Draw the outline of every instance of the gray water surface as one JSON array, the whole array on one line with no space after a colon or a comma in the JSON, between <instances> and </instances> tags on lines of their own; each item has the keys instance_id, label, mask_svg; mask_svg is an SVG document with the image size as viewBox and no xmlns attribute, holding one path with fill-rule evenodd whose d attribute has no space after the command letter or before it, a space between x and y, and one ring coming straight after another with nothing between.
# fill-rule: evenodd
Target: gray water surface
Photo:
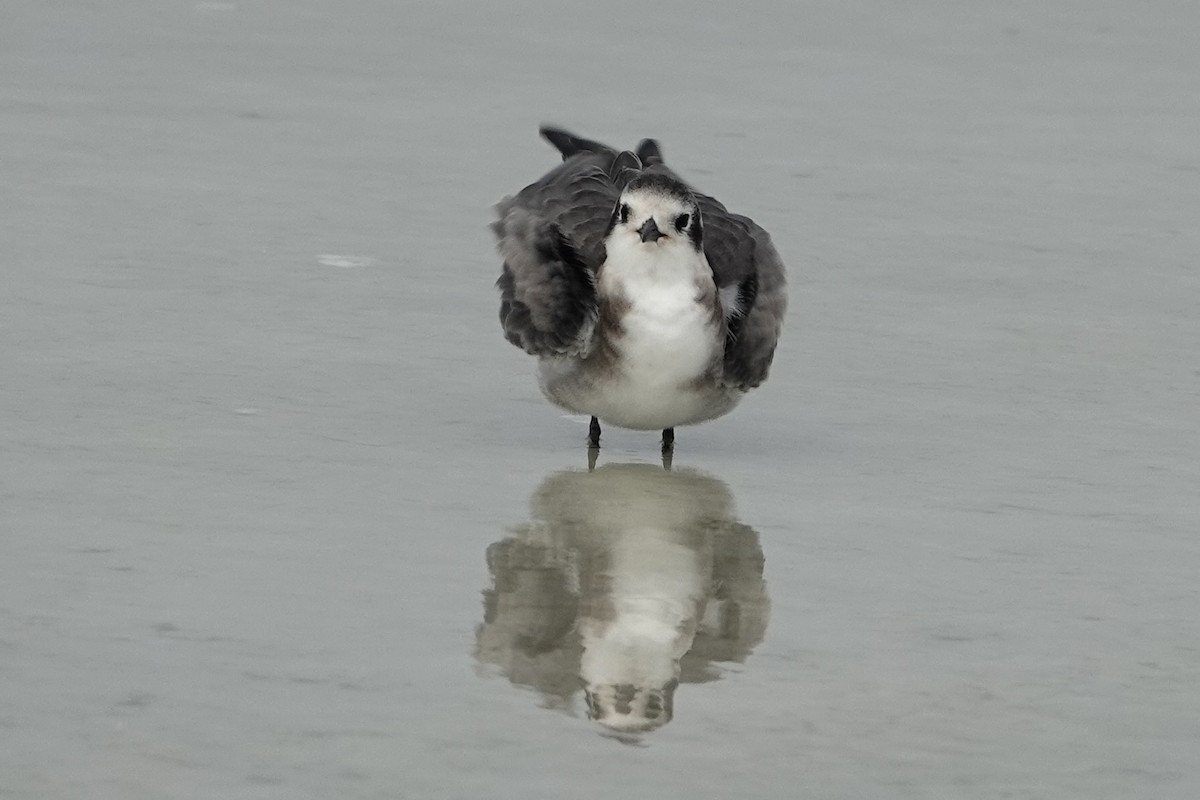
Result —
<instances>
[{"instance_id":1,"label":"gray water surface","mask_svg":"<svg viewBox=\"0 0 1200 800\"><path fill-rule=\"evenodd\" d=\"M635 4L327 2L53 3L12 0L0 17L0 798L708 798L1193 798L1200 795L1200 232L1200 6L1178 2L858 3ZM529 360L499 335L489 206L556 162L535 132L544 120L625 146L654 135L679 173L769 229L791 269L792 307L771 380L726 419L679 431L672 472L661 470L654 435L607 429L597 471L587 472L586 425L540 399ZM679 673L649 731L612 730L589 702L589 682L632 710L636 680L658 679ZM682 638L643 636L612 657L629 598L645 598Z\"/></svg>"}]
</instances>

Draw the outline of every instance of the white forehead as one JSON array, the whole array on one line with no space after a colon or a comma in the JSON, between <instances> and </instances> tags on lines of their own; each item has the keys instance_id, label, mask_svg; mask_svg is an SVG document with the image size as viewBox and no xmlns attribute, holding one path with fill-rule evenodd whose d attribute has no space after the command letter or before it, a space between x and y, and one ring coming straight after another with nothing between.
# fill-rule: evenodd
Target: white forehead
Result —
<instances>
[{"instance_id":1,"label":"white forehead","mask_svg":"<svg viewBox=\"0 0 1200 800\"><path fill-rule=\"evenodd\" d=\"M687 212L692 209L692 204L677 196L666 193L656 189L645 188L631 189L622 194L622 201L629 205L635 216L672 216Z\"/></svg>"}]
</instances>

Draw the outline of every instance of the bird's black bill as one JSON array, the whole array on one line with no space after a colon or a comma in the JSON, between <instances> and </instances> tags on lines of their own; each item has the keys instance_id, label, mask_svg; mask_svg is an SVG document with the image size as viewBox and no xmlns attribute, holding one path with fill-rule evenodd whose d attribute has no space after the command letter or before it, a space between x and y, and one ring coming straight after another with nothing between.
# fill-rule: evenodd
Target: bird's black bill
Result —
<instances>
[{"instance_id":1,"label":"bird's black bill","mask_svg":"<svg viewBox=\"0 0 1200 800\"><path fill-rule=\"evenodd\" d=\"M639 230L642 242L655 241L665 236L656 225L655 221L651 216Z\"/></svg>"}]
</instances>

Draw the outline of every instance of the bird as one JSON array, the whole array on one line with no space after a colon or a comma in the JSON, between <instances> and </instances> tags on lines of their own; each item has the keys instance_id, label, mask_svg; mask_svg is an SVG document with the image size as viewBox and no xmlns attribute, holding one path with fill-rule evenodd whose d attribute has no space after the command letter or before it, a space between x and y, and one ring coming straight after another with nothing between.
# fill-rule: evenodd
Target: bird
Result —
<instances>
[{"instance_id":1,"label":"bird","mask_svg":"<svg viewBox=\"0 0 1200 800\"><path fill-rule=\"evenodd\" d=\"M787 308L786 269L767 232L750 218L729 211L721 202L694 189L665 164L660 144L645 138L632 150L621 150L545 124L538 131L561 155L562 161L538 180L498 202L492 227L503 264L496 284L501 296L499 318L506 340L538 359L539 385L546 398L565 410L590 417L588 445L593 454L600 447L601 424L642 431L661 430L664 464L673 450L676 427L697 424L725 415L768 377Z\"/></svg>"}]
</instances>

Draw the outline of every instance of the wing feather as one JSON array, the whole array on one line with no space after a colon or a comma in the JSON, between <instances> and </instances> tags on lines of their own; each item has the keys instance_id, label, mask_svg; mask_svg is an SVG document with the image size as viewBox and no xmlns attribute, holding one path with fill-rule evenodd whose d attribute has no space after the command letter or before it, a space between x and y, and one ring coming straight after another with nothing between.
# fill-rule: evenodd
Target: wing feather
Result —
<instances>
[{"instance_id":1,"label":"wing feather","mask_svg":"<svg viewBox=\"0 0 1200 800\"><path fill-rule=\"evenodd\" d=\"M604 237L621 190L612 173L622 174L630 165L628 158L640 166L633 154L621 154L605 145L557 129L542 128L543 136L562 153L564 161L538 180L496 205L498 220L492 224L505 265L497 285L501 292L500 320L507 340L532 354L541 356L560 355L585 356L591 349L598 309L594 285L596 272L605 259Z\"/></svg>"},{"instance_id":2,"label":"wing feather","mask_svg":"<svg viewBox=\"0 0 1200 800\"><path fill-rule=\"evenodd\" d=\"M750 221L748 231L752 244L752 274L739 283L739 300L743 303L736 319L730 323L724 359L726 384L746 390L759 386L767 377L780 336L787 308L786 275L785 268L766 231Z\"/></svg>"},{"instance_id":3,"label":"wing feather","mask_svg":"<svg viewBox=\"0 0 1200 800\"><path fill-rule=\"evenodd\" d=\"M516 207L503 220L504 234L499 245L505 263L497 285L501 292L500 321L507 340L533 355L586 355L590 351L597 310L593 275L557 225Z\"/></svg>"}]
</instances>

